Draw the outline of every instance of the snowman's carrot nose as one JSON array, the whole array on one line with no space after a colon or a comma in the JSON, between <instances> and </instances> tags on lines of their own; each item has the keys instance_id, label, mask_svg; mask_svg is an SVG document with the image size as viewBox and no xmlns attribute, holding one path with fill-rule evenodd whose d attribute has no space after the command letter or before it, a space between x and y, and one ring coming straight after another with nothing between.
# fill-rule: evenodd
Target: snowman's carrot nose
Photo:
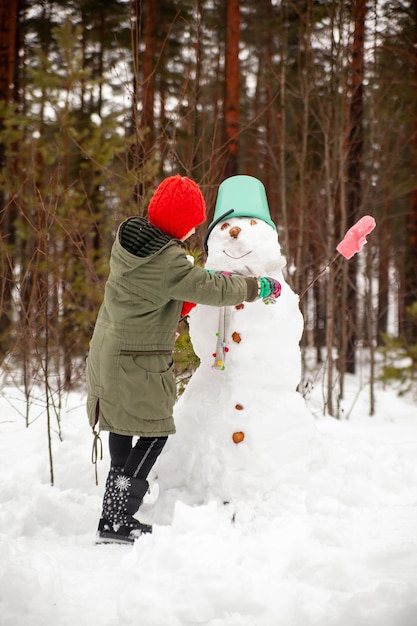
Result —
<instances>
[{"instance_id":1,"label":"snowman's carrot nose","mask_svg":"<svg viewBox=\"0 0 417 626\"><path fill-rule=\"evenodd\" d=\"M235 226L230 229L229 234L232 238L236 239L241 231L241 228L236 226Z\"/></svg>"}]
</instances>

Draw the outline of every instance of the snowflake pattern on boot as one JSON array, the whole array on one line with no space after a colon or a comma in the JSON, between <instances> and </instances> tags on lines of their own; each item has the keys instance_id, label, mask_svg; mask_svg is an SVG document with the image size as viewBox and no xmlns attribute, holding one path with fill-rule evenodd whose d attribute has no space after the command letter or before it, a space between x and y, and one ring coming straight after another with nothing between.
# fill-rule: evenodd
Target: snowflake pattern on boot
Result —
<instances>
[{"instance_id":1,"label":"snowflake pattern on boot","mask_svg":"<svg viewBox=\"0 0 417 626\"><path fill-rule=\"evenodd\" d=\"M131 486L131 482L130 477L124 474L123 469L114 467L110 471L107 479L103 507L102 517L107 519L113 523L113 526L127 526L131 528L136 528L136 520L131 516L126 514L126 508L129 490Z\"/></svg>"},{"instance_id":2,"label":"snowflake pattern on boot","mask_svg":"<svg viewBox=\"0 0 417 626\"><path fill-rule=\"evenodd\" d=\"M120 474L120 475L116 477L115 484L116 488L121 492L128 491L131 485L130 479L127 475Z\"/></svg>"},{"instance_id":3,"label":"snowflake pattern on boot","mask_svg":"<svg viewBox=\"0 0 417 626\"><path fill-rule=\"evenodd\" d=\"M110 542L133 543L142 533L152 533L152 527L135 519L132 514L137 511L148 485L147 481L132 478L125 474L122 467L111 467L107 478L103 503L102 515L99 524L97 542Z\"/></svg>"}]
</instances>

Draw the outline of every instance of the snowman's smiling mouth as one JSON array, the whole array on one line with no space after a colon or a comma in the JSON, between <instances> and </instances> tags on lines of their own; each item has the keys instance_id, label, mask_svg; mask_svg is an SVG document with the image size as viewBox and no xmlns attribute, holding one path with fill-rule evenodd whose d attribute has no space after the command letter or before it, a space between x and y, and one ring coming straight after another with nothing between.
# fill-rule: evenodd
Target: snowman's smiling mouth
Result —
<instances>
[{"instance_id":1,"label":"snowman's smiling mouth","mask_svg":"<svg viewBox=\"0 0 417 626\"><path fill-rule=\"evenodd\" d=\"M237 260L238 260L247 256L250 254L251 254L252 250L245 253L243 255L237 256L230 255L226 250L223 250L223 253L230 258Z\"/></svg>"}]
</instances>

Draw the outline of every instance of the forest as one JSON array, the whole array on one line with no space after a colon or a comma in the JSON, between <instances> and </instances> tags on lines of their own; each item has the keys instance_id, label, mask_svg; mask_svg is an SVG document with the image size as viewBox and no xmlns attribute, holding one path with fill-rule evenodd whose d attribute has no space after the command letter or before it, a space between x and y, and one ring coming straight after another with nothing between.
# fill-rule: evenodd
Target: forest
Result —
<instances>
[{"instance_id":1,"label":"forest","mask_svg":"<svg viewBox=\"0 0 417 626\"><path fill-rule=\"evenodd\" d=\"M415 382L417 371L417 0L125 0L0 0L0 351L2 371L29 393L34 384L46 385L47 393L83 385L86 354L107 275L110 249L117 225L128 215L146 215L147 203L159 181L176 172L190 177L202 187L210 223L218 188L224 178L242 173L262 180L287 266L286 279L299 296L306 327L302 341L305 365L301 391L311 384L311 360L326 373L325 409L337 418L346 375L364 366L370 386L370 414L373 407L373 383L378 377L406 392ZM362 252L347 262L335 249L347 230L366 214L374 217L377 225ZM185 321L175 355L180 373L193 362ZM198 263L204 263L204 224L191 239L190 248Z\"/></svg>"}]
</instances>

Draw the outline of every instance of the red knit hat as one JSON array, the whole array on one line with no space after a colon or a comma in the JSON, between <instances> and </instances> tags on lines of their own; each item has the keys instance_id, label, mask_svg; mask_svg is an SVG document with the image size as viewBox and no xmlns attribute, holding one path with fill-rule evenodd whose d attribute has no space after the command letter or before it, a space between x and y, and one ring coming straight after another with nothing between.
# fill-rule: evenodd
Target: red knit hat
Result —
<instances>
[{"instance_id":1,"label":"red knit hat","mask_svg":"<svg viewBox=\"0 0 417 626\"><path fill-rule=\"evenodd\" d=\"M204 222L206 218L206 213L205 202L201 192L197 184L188 178L177 174L177 175L166 178L157 188L152 197L148 209L148 213L149 221L165 233L173 237L180 239L186 235L194 228Z\"/></svg>"}]
</instances>

